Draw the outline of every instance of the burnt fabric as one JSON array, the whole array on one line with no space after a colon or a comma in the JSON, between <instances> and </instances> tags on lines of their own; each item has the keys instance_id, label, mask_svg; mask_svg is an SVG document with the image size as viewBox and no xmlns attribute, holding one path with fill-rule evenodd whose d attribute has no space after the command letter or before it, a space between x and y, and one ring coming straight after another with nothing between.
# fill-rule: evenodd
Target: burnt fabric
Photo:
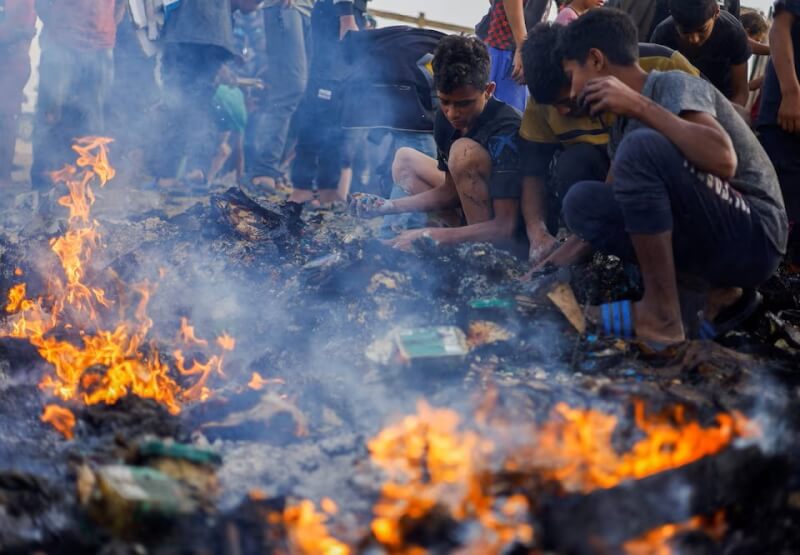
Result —
<instances>
[{"instance_id":1,"label":"burnt fabric","mask_svg":"<svg viewBox=\"0 0 800 555\"><path fill-rule=\"evenodd\" d=\"M564 200L564 218L572 231L601 251L618 256L628 261L635 261L635 255L629 234L656 234L672 230L675 266L678 272L703 279L714 287L755 287L767 280L779 266L782 256L769 239L759 214L745 197L721 179L696 169L666 137L647 127L628 133L619 146L614 162L613 181L609 184L599 181L586 181L575 184Z\"/></svg>"},{"instance_id":2,"label":"burnt fabric","mask_svg":"<svg viewBox=\"0 0 800 555\"><path fill-rule=\"evenodd\" d=\"M463 135L453 127L440 110L437 113L434 134L437 147L438 168L442 171L449 172L448 161L451 147L460 138L472 139L488 151L492 162L492 172L489 185L489 192L492 198L519 198L521 194L521 182L522 176L520 168L519 151L516 138L521 122L521 114L512 107L492 97L488 102L478 119L466 135Z\"/></svg>"}]
</instances>

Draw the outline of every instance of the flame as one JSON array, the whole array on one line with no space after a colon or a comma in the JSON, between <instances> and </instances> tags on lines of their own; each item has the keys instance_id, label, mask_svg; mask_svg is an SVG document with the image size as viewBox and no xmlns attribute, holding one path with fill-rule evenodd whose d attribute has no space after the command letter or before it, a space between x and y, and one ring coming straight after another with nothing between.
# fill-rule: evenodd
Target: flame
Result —
<instances>
[{"instance_id":1,"label":"flame","mask_svg":"<svg viewBox=\"0 0 800 555\"><path fill-rule=\"evenodd\" d=\"M674 552L669 545L670 541L679 534L690 531L701 530L717 541L726 533L725 511L720 511L711 517L695 516L687 522L678 524L668 524L652 530L637 538L627 542L622 546L626 555L670 555Z\"/></svg>"},{"instance_id":2,"label":"flame","mask_svg":"<svg viewBox=\"0 0 800 555\"><path fill-rule=\"evenodd\" d=\"M55 405L50 404L44 407L44 411L41 417L41 421L50 424L66 437L65 438L70 440L74 438L74 428L76 424L76 419L73 413L68 409Z\"/></svg>"},{"instance_id":3,"label":"flame","mask_svg":"<svg viewBox=\"0 0 800 555\"><path fill-rule=\"evenodd\" d=\"M328 515L317 511L312 501L304 500L297 505L288 507L284 511L282 519L286 527L290 546L290 552L300 555L348 555L352 552L348 546L329 535L327 528Z\"/></svg>"},{"instance_id":4,"label":"flame","mask_svg":"<svg viewBox=\"0 0 800 555\"><path fill-rule=\"evenodd\" d=\"M405 533L409 521L422 521L438 507L444 507L454 519L476 521L480 526L480 532L471 538L470 553L498 553L516 538L527 543L533 539L533 529L528 521L529 509L527 499L520 495L504 499L495 499L488 490L486 463L493 450L492 443L481 438L476 432L459 430L459 415L451 410L432 408L422 400L418 405L418 414L406 417L396 425L386 428L368 444L372 460L386 473L387 479L382 488L380 499L373 508L374 516L371 528L376 539L391 553L417 553L419 548L406 546Z\"/></svg>"},{"instance_id":5,"label":"flame","mask_svg":"<svg viewBox=\"0 0 800 555\"><path fill-rule=\"evenodd\" d=\"M177 351L175 367L181 375L197 378L191 386L184 390L173 378L169 364L160 354L155 341L149 337L153 324L146 311L155 287L146 282L128 286L118 281L117 315L113 320L109 310L115 303L97 283L91 267L92 255L101 245L97 222L91 219L91 209L95 201L93 185L103 186L116 175L108 160L107 146L112 139L90 137L78 140L73 149L78 155L76 166L67 166L51 175L55 182L66 186L68 192L57 201L68 210L68 230L62 235L52 240L50 246L61 269L51 271L47 295L34 300L28 299L26 284L17 284L10 290L5 311L13 316L0 334L28 340L54 368L54 374L45 376L40 385L41 389L62 400L81 399L85 404L105 403L112 404L128 394L158 400L174 415L181 411L181 401L206 400L213 394L207 383L212 375L222 375L223 354L203 353L204 361L194 360L187 370L182 352ZM206 349L210 342L196 337L194 329L184 317L178 336L183 344ZM216 340L220 350L229 351L235 347L235 340L226 334ZM134 303L126 307L125 300Z\"/></svg>"},{"instance_id":6,"label":"flame","mask_svg":"<svg viewBox=\"0 0 800 555\"><path fill-rule=\"evenodd\" d=\"M687 420L681 406L657 415L647 415L641 402L634 403L635 423L643 437L626 452L618 453L612 440L618 423L616 417L596 410L576 409L559 403L546 423L522 427L498 426L484 415L478 421L479 426L489 426L494 441L489 441L477 431L461 429L459 415L451 410L431 408L426 402L419 402L417 412L380 432L368 445L372 461L386 474L380 498L373 507L372 534L390 554L408 554L421 552L422 548L408 544L416 525L444 512L458 522L478 524L479 533L472 527L465 553L499 553L516 540L526 545L533 541L534 532L528 520L531 509L528 497L510 491L504 497L493 493L492 476L503 472L491 472L498 462L507 475L519 473L559 485L563 491L588 493L596 489L613 487L626 480L642 478L690 463L721 450L736 438L752 432L742 415L719 414L714 425L704 428L699 423Z\"/></svg>"},{"instance_id":7,"label":"flame","mask_svg":"<svg viewBox=\"0 0 800 555\"><path fill-rule=\"evenodd\" d=\"M248 387L254 390L260 390L271 384L281 385L285 383L284 379L278 378L263 378L259 372L253 372L250 380L248 383Z\"/></svg>"},{"instance_id":8,"label":"flame","mask_svg":"<svg viewBox=\"0 0 800 555\"><path fill-rule=\"evenodd\" d=\"M566 491L587 493L595 489L613 487L625 480L642 478L691 463L705 456L717 453L734 439L747 434L743 423L747 421L741 415L718 414L715 427L703 428L697 421L686 422L683 406L676 406L663 415L647 416L642 401L637 401L634 406L635 424L645 436L635 443L630 451L620 454L614 448L612 438L617 426L617 417L599 411L574 409L563 403L556 405L553 417L532 433L536 439L528 460L537 465L549 479L560 482Z\"/></svg>"}]
</instances>

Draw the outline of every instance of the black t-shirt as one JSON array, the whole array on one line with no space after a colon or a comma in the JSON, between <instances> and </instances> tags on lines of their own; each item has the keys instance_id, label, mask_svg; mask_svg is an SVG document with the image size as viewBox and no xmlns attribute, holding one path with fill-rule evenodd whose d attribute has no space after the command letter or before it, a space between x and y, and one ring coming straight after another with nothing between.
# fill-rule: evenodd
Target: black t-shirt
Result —
<instances>
[{"instance_id":1,"label":"black t-shirt","mask_svg":"<svg viewBox=\"0 0 800 555\"><path fill-rule=\"evenodd\" d=\"M431 65L435 49L444 34L436 31L402 26L396 26L348 34L344 40L345 58L349 66L348 77L344 85L343 101L344 105L343 125L347 128L385 128L398 130L428 132L433 131L436 106L436 97L433 88L433 73Z\"/></svg>"},{"instance_id":2,"label":"black t-shirt","mask_svg":"<svg viewBox=\"0 0 800 555\"><path fill-rule=\"evenodd\" d=\"M782 99L780 85L771 58L766 71L762 92L762 101L758 121L758 125L777 125L777 116ZM791 30L796 74L800 77L800 0L779 0L775 2L775 15L783 11L787 11L795 16L795 20Z\"/></svg>"},{"instance_id":3,"label":"black t-shirt","mask_svg":"<svg viewBox=\"0 0 800 555\"><path fill-rule=\"evenodd\" d=\"M521 197L521 185L522 175L520 167L518 146L516 140L521 122L521 115L516 109L493 97L489 101L473 127L464 137L453 127L439 109L436 115L434 134L438 153L438 168L443 171L449 171L448 162L450 150L454 142L461 138L469 138L483 146L489 153L492 163L492 170L489 186L490 195L494 199Z\"/></svg>"},{"instance_id":4,"label":"black t-shirt","mask_svg":"<svg viewBox=\"0 0 800 555\"><path fill-rule=\"evenodd\" d=\"M654 31L650 42L663 45L679 51L686 56L693 65L698 68L707 79L728 98L732 97L733 91L731 75L731 66L746 63L751 55L751 51L746 33L738 19L726 11L721 11L710 37L704 44L696 48L685 45L680 39L676 26L671 16L658 25Z\"/></svg>"}]
</instances>

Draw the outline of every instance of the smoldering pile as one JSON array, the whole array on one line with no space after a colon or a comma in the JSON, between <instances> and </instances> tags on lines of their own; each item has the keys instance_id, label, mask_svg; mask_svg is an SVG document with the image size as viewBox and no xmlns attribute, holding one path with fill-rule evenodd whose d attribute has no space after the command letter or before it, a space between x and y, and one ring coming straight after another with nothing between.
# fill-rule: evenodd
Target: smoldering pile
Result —
<instances>
[{"instance_id":1,"label":"smoldering pile","mask_svg":"<svg viewBox=\"0 0 800 555\"><path fill-rule=\"evenodd\" d=\"M94 273L110 272L123 282L158 281L148 309L157 337L171 337L189 319L198 338L228 334L237 340L221 375L210 376L206 400L185 403L177 416L156 401L129 396L112 405L67 403L75 418L71 442L39 419L48 400L37 387L51 369L22 341L5 337L0 344L0 450L3 454L0 501L5 517L0 536L4 551L91 552L126 551L138 545L149 552L296 553L405 552L415 547L438 553L467 549L482 551L475 528L486 514L458 515L446 503L398 526L399 543L392 543L374 512L387 477L366 446L396 417L415 413L418 399L455 412L466 427L500 443L500 421L512 426L551 421L559 406L614 415L620 422L614 445L622 453L639 437L632 409L637 399L653 414L681 404L689 418L711 427L717 415L739 412L754 420L798 413L792 366L791 310L798 308L798 283L789 275L768 283L765 309L749 330L727 338L743 355L709 343L693 343L666 358L651 358L631 344L578 334L569 310L571 290L579 303L607 300L637 291L637 277L617 260L600 257L569 274L553 273L523 283L524 263L486 244L445 249L421 242L412 253L396 252L372 237L370 227L330 211L311 215L290 204L259 205L232 189L171 218L159 213L103 222L104 249L93 259ZM596 552L599 530L604 548L614 550L650 529L727 509L728 531L715 537L706 527L684 528L684 536L700 535L707 550L771 546L773 553L797 545L797 533L787 528L797 510L797 451L799 422L783 420L783 427L764 430L776 445L774 451L726 450L669 474L587 494L571 495L535 481L537 475L481 468L480 485L499 500L526 503L518 528L493 529L506 551L529 552L548 546L559 552ZM17 267L35 289L43 262L30 254L44 252L51 236L2 241L2 291L18 282ZM699 492L659 513L664 494L677 483ZM468 432L447 429L465 444ZM133 488L142 492L138 501L123 494Z\"/></svg>"}]
</instances>

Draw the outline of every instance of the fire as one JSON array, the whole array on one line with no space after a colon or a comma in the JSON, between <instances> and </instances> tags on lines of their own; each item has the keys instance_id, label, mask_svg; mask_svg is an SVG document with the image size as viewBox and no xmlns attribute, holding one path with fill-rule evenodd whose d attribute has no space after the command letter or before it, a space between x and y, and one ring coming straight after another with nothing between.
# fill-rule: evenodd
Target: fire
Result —
<instances>
[{"instance_id":1,"label":"fire","mask_svg":"<svg viewBox=\"0 0 800 555\"><path fill-rule=\"evenodd\" d=\"M57 201L68 210L68 228L63 235L52 240L50 246L59 267L51 271L46 295L35 300L27 298L27 285L21 282L10 289L5 311L13 316L0 334L28 340L54 369L54 374L45 376L40 385L41 389L62 400L79 399L87 404L104 403L112 404L128 394L153 399L163 404L173 415L181 411L181 401L206 400L212 395L207 381L213 375L222 375L223 353L235 348L235 340L226 334L217 339L218 353L199 353L203 360L192 360L187 367L182 350L174 351L175 368L181 375L197 378L186 390L173 379L169 362L164 359L150 335L153 324L146 311L155 287L146 282L129 286L117 280L117 299L110 299L91 266L93 252L102 247L97 222L91 218L91 209L95 201L94 184L104 187L116 173L109 163L107 148L112 139L91 137L78 140L73 149L78 155L77 163L52 174L54 182L67 186L67 193ZM209 349L209 341L198 338L188 320L182 318L179 339L186 347ZM46 422L64 422L63 417L55 418L55 409L50 409ZM116 315L109 310L116 304Z\"/></svg>"},{"instance_id":2,"label":"fire","mask_svg":"<svg viewBox=\"0 0 800 555\"><path fill-rule=\"evenodd\" d=\"M283 521L286 527L290 546L290 551L299 555L348 555L352 552L348 546L329 535L327 528L328 515L317 511L312 501L304 500L297 505L288 507L284 510ZM330 506L328 500L325 504Z\"/></svg>"},{"instance_id":3,"label":"fire","mask_svg":"<svg viewBox=\"0 0 800 555\"><path fill-rule=\"evenodd\" d=\"M599 411L574 409L562 403L556 406L553 417L533 433L535 437L528 460L537 465L548 478L561 483L566 491L587 493L595 489L613 487L625 480L642 478L691 463L701 458L718 452L736 438L747 434L741 415L718 414L715 427L703 428L697 421L687 422L682 407L675 407L665 415L647 416L642 402L636 402L634 409L635 422L644 437L633 445L630 451L620 454L614 449L612 437L617 426L617 417Z\"/></svg>"},{"instance_id":4,"label":"fire","mask_svg":"<svg viewBox=\"0 0 800 555\"><path fill-rule=\"evenodd\" d=\"M71 441L74 437L74 428L76 424L76 419L73 413L68 409L55 405L46 405L40 421L50 424Z\"/></svg>"},{"instance_id":5,"label":"fire","mask_svg":"<svg viewBox=\"0 0 800 555\"><path fill-rule=\"evenodd\" d=\"M269 378L269 379L262 377L260 373L256 372L253 372L250 380L248 383L248 388L255 390L260 390L271 384L281 385L285 383L284 379L278 378Z\"/></svg>"},{"instance_id":6,"label":"fire","mask_svg":"<svg viewBox=\"0 0 800 555\"><path fill-rule=\"evenodd\" d=\"M546 423L514 428L486 420L477 422L480 427L490 425L493 442L477 431L462 429L458 414L450 410L433 408L420 401L417 413L380 432L368 445L372 461L387 475L379 498L373 509L372 533L377 540L391 554L421 553L422 547L409 545L409 538L414 536L415 527L443 515L472 526L466 553L498 553L516 541L529 545L535 537L528 519L531 511L529 498L518 493L497 494L493 476L512 475L539 476L541 481L558 484L563 491L587 493L599 488L610 488L630 479L638 479L684 465L721 450L735 439L748 434L747 421L740 415L719 414L714 425L704 428L699 423L687 420L680 406L659 415L646 415L643 403L637 402L634 408L635 424L643 436L629 451L618 453L614 446L613 436L618 424L616 417L596 410L576 409L559 403Z\"/></svg>"},{"instance_id":7,"label":"fire","mask_svg":"<svg viewBox=\"0 0 800 555\"><path fill-rule=\"evenodd\" d=\"M652 530L640 537L626 542L623 547L625 555L670 555L674 552L669 545L670 541L679 534L690 531L701 530L716 541L725 534L726 529L725 514L723 510L710 517L695 516L687 522L678 524L669 524Z\"/></svg>"},{"instance_id":8,"label":"fire","mask_svg":"<svg viewBox=\"0 0 800 555\"><path fill-rule=\"evenodd\" d=\"M494 448L491 442L483 439L475 432L461 430L459 415L451 410L432 408L423 401L418 404L418 414L409 416L396 425L385 429L368 444L372 460L388 475L379 500L373 508L372 532L377 540L392 553L415 553L421 550L407 547L405 538L408 527L421 522L442 508L459 521L474 521L480 525L480 532L471 539L470 553L498 553L516 538L528 544L533 538L533 529L528 521L529 509L527 500L521 495L496 499L488 491L491 485L487 480L487 461Z\"/></svg>"}]
</instances>

